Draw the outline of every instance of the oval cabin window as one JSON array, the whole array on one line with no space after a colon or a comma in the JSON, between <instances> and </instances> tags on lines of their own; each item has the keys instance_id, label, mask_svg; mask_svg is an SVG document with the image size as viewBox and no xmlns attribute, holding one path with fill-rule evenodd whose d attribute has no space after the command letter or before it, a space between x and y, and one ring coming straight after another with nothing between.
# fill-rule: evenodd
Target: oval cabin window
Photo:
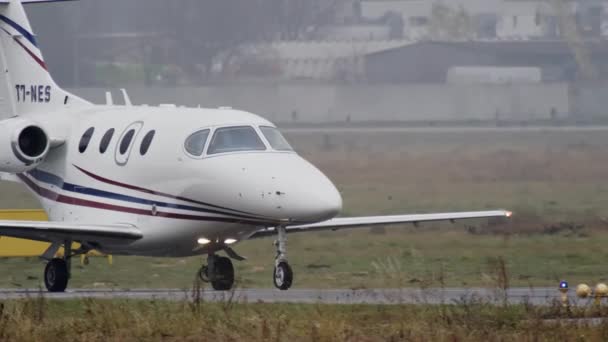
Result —
<instances>
[{"instance_id":1,"label":"oval cabin window","mask_svg":"<svg viewBox=\"0 0 608 342\"><path fill-rule=\"evenodd\" d=\"M79 146L79 151L80 153L84 153L88 147L94 133L94 127L92 127L86 130L80 141Z\"/></svg>"},{"instance_id":2,"label":"oval cabin window","mask_svg":"<svg viewBox=\"0 0 608 342\"><path fill-rule=\"evenodd\" d=\"M140 153L142 156L146 155L150 147L155 135L155 130L152 130L146 134L142 141L142 143L140 147Z\"/></svg>"},{"instance_id":3,"label":"oval cabin window","mask_svg":"<svg viewBox=\"0 0 608 342\"><path fill-rule=\"evenodd\" d=\"M127 152L135 134L135 130L131 128L125 135L122 140L120 144L120 154L123 155Z\"/></svg>"},{"instance_id":4,"label":"oval cabin window","mask_svg":"<svg viewBox=\"0 0 608 342\"><path fill-rule=\"evenodd\" d=\"M104 135L101 140L99 149L100 153L104 154L107 150L115 132L115 128L112 128L107 131Z\"/></svg>"}]
</instances>

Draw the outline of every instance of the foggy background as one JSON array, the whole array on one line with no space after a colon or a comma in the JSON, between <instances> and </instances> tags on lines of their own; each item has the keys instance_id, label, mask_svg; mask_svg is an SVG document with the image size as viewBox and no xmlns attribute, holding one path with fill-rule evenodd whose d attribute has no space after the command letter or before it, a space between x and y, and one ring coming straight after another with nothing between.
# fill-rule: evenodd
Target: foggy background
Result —
<instances>
[{"instance_id":1,"label":"foggy background","mask_svg":"<svg viewBox=\"0 0 608 342\"><path fill-rule=\"evenodd\" d=\"M278 123L298 152L333 180L344 198L344 216L464 211L503 208L515 212L511 221L467 222L455 225L429 224L401 229L346 230L290 237L290 250L298 273L297 286L335 288L493 286L499 259L506 261L511 286L557 286L560 279L586 283L605 282L608 235L608 82L608 19L605 1L393 0L389 1L321 0L86 0L27 7L52 74L62 86L101 104L106 90L112 90L117 103L122 102L117 88L126 87L135 103L215 106L231 106L256 113ZM87 288L178 288L189 286L202 261L198 258L163 260L117 256L112 269L99 262L75 269L74 285ZM237 246L249 262L236 265L244 287L269 287L272 253L271 241L255 240ZM40 286L40 266L31 261L0 261L0 288ZM40 204L22 184L1 183L0 208L40 208Z\"/></svg>"},{"instance_id":2,"label":"foggy background","mask_svg":"<svg viewBox=\"0 0 608 342\"><path fill-rule=\"evenodd\" d=\"M606 121L608 62L608 1L596 0L509 1L505 0L389 0L171 0L83 0L79 2L28 6L32 22L51 70L58 83L93 101L103 102L105 90L127 87L135 102L148 104L173 103L195 106L231 106L252 111L280 123L318 123L403 122L430 124L437 122L458 123L498 122L511 123L548 122L591 123Z\"/></svg>"}]
</instances>

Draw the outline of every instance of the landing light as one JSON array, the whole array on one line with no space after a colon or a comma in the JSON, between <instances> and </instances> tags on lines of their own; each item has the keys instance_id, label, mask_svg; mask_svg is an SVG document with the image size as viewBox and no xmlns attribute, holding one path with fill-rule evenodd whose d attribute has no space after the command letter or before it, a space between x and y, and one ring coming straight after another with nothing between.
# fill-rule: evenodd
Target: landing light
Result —
<instances>
[{"instance_id":1,"label":"landing light","mask_svg":"<svg viewBox=\"0 0 608 342\"><path fill-rule=\"evenodd\" d=\"M508 218L512 217L513 213L514 212L509 211L507 212L506 213L506 217Z\"/></svg>"},{"instance_id":2,"label":"landing light","mask_svg":"<svg viewBox=\"0 0 608 342\"><path fill-rule=\"evenodd\" d=\"M237 240L232 238L229 238L225 240L224 243L228 245L233 244L237 242Z\"/></svg>"},{"instance_id":3,"label":"landing light","mask_svg":"<svg viewBox=\"0 0 608 342\"><path fill-rule=\"evenodd\" d=\"M198 244L203 245L209 244L211 241L208 239L204 238L200 238L197 240Z\"/></svg>"}]
</instances>

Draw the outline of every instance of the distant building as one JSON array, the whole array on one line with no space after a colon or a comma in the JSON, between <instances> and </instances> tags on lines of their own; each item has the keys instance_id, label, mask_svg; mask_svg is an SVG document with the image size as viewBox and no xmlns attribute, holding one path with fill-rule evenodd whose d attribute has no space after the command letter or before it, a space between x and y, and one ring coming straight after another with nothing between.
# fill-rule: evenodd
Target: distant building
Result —
<instances>
[{"instance_id":1,"label":"distant building","mask_svg":"<svg viewBox=\"0 0 608 342\"><path fill-rule=\"evenodd\" d=\"M213 22L200 19L200 12L183 8L199 8L202 2L194 1L140 0L84 0L77 2L32 6L30 10L35 32L46 32L39 39L49 65L61 84L104 85L108 76L132 76L138 83L142 78L145 84L174 84L181 80L189 83L252 77L291 80L401 82L445 82L448 70L455 67L540 68L543 81L572 80L579 78L583 67L587 78L592 74L604 79L607 55L603 53L602 40L608 40L608 0L314 0L318 17L296 40L274 42L284 36L275 33L259 38L265 42L239 40L243 31L237 29L235 35L225 37L219 33L230 30L202 30L196 25ZM106 68L118 66L130 72L118 71L113 74ZM220 46L222 42L232 42L237 41L227 48ZM195 25L179 27L180 22L191 22ZM188 13L189 21L184 20L184 12ZM221 2L209 2L210 7ZM241 51L235 46L246 46Z\"/></svg>"},{"instance_id":2,"label":"distant building","mask_svg":"<svg viewBox=\"0 0 608 342\"><path fill-rule=\"evenodd\" d=\"M475 38L479 36L488 36L488 32L495 32L497 10L503 0L399 0L395 1L387 0L365 0L361 2L362 18L369 20L376 20L390 13L395 13L403 17L404 25L404 37L411 39L436 39L459 30L468 38Z\"/></svg>"},{"instance_id":3,"label":"distant building","mask_svg":"<svg viewBox=\"0 0 608 342\"><path fill-rule=\"evenodd\" d=\"M252 44L241 48L244 60L248 60L247 65L253 60L258 64L272 65L276 72L275 77L285 80L305 80L350 82L363 81L365 77L365 72L364 68L366 56L379 52L398 48L413 43L408 41L327 41L277 42L265 44Z\"/></svg>"},{"instance_id":4,"label":"distant building","mask_svg":"<svg viewBox=\"0 0 608 342\"><path fill-rule=\"evenodd\" d=\"M428 36L430 28L430 21L432 2L423 0L399 1L368 1L361 1L361 18L370 21L377 21L392 14L396 14L402 17L403 23L403 36L407 39L423 39Z\"/></svg>"},{"instance_id":5,"label":"distant building","mask_svg":"<svg viewBox=\"0 0 608 342\"><path fill-rule=\"evenodd\" d=\"M496 33L497 38L510 39L532 39L556 37L558 33L557 16L555 9L551 4L545 1L503 1L497 12L498 19Z\"/></svg>"},{"instance_id":6,"label":"distant building","mask_svg":"<svg viewBox=\"0 0 608 342\"><path fill-rule=\"evenodd\" d=\"M361 0L361 20L377 21L390 14L399 14L403 19L404 38L421 40L428 39L485 39L489 38L512 39L541 39L554 38L560 35L560 20L567 17L573 18L578 30L585 36L608 36L607 0L587 0L558 2L546 0Z\"/></svg>"},{"instance_id":7,"label":"distant building","mask_svg":"<svg viewBox=\"0 0 608 342\"><path fill-rule=\"evenodd\" d=\"M361 24L359 25L339 25L323 28L319 30L318 35L322 36L324 40L335 41L345 41L354 40L363 41L380 40L378 41L389 40L392 38L390 26L385 25Z\"/></svg>"},{"instance_id":8,"label":"distant building","mask_svg":"<svg viewBox=\"0 0 608 342\"><path fill-rule=\"evenodd\" d=\"M570 45L560 40L530 41L496 41L446 42L421 42L368 54L365 59L365 80L374 83L446 83L450 70L459 67L482 67L478 70L487 70L505 68L535 68L540 70L540 81L545 82L562 82L578 80L582 77L582 67L588 67L593 70L595 79L608 79L608 41L588 41L584 44L589 57L588 66L581 66Z\"/></svg>"}]
</instances>

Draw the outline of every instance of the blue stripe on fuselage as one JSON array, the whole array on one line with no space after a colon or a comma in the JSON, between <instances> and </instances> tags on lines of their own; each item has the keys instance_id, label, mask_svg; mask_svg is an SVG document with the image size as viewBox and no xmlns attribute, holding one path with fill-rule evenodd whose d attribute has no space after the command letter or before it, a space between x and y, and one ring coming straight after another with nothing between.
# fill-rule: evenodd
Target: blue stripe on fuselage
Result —
<instances>
[{"instance_id":1,"label":"blue stripe on fuselage","mask_svg":"<svg viewBox=\"0 0 608 342\"><path fill-rule=\"evenodd\" d=\"M30 171L27 173L36 179L36 180L62 188L63 188L64 184L64 180L59 177L50 173L46 172L36 169Z\"/></svg>"},{"instance_id":2,"label":"blue stripe on fuselage","mask_svg":"<svg viewBox=\"0 0 608 342\"><path fill-rule=\"evenodd\" d=\"M252 216L230 213L222 211L177 204L155 201L121 194L107 191L90 188L64 182L64 180L57 176L47 172L36 169L26 173L41 182L53 185L65 191L87 195L115 200L145 205L184 210L196 211L196 212L220 214L239 218L260 219Z\"/></svg>"}]
</instances>

